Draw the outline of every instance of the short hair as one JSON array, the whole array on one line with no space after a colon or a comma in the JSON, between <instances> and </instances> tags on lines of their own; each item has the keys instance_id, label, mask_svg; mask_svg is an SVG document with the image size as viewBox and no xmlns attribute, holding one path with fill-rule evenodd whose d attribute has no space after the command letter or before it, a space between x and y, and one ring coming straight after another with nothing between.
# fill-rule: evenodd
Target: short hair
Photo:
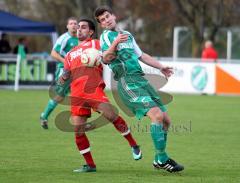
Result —
<instances>
[{"instance_id":1,"label":"short hair","mask_svg":"<svg viewBox=\"0 0 240 183\"><path fill-rule=\"evenodd\" d=\"M71 19L72 20L73 20L77 22L79 20L75 17L69 17L67 20L67 25Z\"/></svg>"},{"instance_id":2,"label":"short hair","mask_svg":"<svg viewBox=\"0 0 240 183\"><path fill-rule=\"evenodd\" d=\"M95 34L96 27L95 29L95 25L93 21L93 20L90 19L86 17L84 17L80 19L79 22L85 21L86 22L87 22L90 30L94 31Z\"/></svg>"},{"instance_id":3,"label":"short hair","mask_svg":"<svg viewBox=\"0 0 240 183\"><path fill-rule=\"evenodd\" d=\"M208 48L213 46L213 44L211 40L207 40L205 43L205 47Z\"/></svg>"},{"instance_id":4,"label":"short hair","mask_svg":"<svg viewBox=\"0 0 240 183\"><path fill-rule=\"evenodd\" d=\"M25 37L21 37L18 39L19 43L22 43L26 40Z\"/></svg>"},{"instance_id":5,"label":"short hair","mask_svg":"<svg viewBox=\"0 0 240 183\"><path fill-rule=\"evenodd\" d=\"M100 6L95 10L94 15L98 23L100 23L98 17L102 15L103 14L105 13L103 12L110 12L108 13L113 14L113 11L110 7L106 6Z\"/></svg>"}]
</instances>

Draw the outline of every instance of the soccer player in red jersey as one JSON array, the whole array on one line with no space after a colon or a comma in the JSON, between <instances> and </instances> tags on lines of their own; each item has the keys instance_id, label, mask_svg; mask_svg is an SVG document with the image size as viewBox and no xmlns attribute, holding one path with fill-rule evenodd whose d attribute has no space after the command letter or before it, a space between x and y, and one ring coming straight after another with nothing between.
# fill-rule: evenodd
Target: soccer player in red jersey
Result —
<instances>
[{"instance_id":1,"label":"soccer player in red jersey","mask_svg":"<svg viewBox=\"0 0 240 183\"><path fill-rule=\"evenodd\" d=\"M128 142L131 147L134 159L138 160L142 158L142 154L140 149L135 140L132 136L130 131L125 121L119 115L115 113L105 93L104 92L105 84L102 77L103 68L100 62L93 66L89 66L82 58L83 51L89 48L94 48L100 51L100 45L99 40L91 39L95 31L95 26L93 22L89 19L82 19L79 21L77 33L79 41L79 45L74 48L69 52L65 58L64 67L64 72L59 81L63 85L70 77L71 97L71 112L72 118L75 128L75 141L78 148L80 152L83 156L86 162L87 163L80 168L73 171L76 172L96 172L96 166L92 157L90 150L90 144L85 132L80 132L83 124L87 122L87 118L91 116L91 109L93 109L102 112L102 115L113 124L116 129L123 135Z\"/></svg>"}]
</instances>

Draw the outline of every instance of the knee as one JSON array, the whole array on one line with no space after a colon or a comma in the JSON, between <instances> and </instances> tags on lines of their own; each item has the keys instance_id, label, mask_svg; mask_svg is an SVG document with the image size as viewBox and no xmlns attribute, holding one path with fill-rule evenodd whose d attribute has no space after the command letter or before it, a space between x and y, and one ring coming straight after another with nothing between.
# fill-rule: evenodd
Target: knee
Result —
<instances>
[{"instance_id":1,"label":"knee","mask_svg":"<svg viewBox=\"0 0 240 183\"><path fill-rule=\"evenodd\" d=\"M163 122L163 116L161 112L162 111L160 111L156 113L155 116L155 121L159 122Z\"/></svg>"},{"instance_id":2,"label":"knee","mask_svg":"<svg viewBox=\"0 0 240 183\"><path fill-rule=\"evenodd\" d=\"M152 122L157 122L162 123L164 118L163 115L163 114L159 108L152 108L147 114L150 118Z\"/></svg>"},{"instance_id":3,"label":"knee","mask_svg":"<svg viewBox=\"0 0 240 183\"><path fill-rule=\"evenodd\" d=\"M107 103L103 103L98 106L98 110L102 112L102 114L105 118L111 122L112 122L118 117L117 113L113 110L115 109L110 105L112 104Z\"/></svg>"},{"instance_id":4,"label":"knee","mask_svg":"<svg viewBox=\"0 0 240 183\"><path fill-rule=\"evenodd\" d=\"M108 111L104 111L103 114L104 117L111 122L113 122L117 117L117 116L114 112Z\"/></svg>"}]
</instances>

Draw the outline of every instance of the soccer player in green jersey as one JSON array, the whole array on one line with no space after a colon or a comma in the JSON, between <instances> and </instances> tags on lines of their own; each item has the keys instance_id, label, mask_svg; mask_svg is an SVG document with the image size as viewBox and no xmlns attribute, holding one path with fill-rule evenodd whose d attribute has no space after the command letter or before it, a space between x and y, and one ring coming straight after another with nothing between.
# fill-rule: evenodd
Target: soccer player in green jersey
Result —
<instances>
[{"instance_id":1,"label":"soccer player in green jersey","mask_svg":"<svg viewBox=\"0 0 240 183\"><path fill-rule=\"evenodd\" d=\"M167 111L166 106L163 105L161 98L149 83L143 76L144 74L139 63L139 60L148 65L158 69L167 77L170 77L173 72L172 68L165 66L149 55L141 51L132 34L126 31L117 31L116 17L111 9L106 6L100 6L95 11L95 16L101 27L105 29L101 35L100 40L104 61L112 70L114 74L114 78L117 82L118 91L121 98L124 103L135 115L140 120L143 116L147 116L150 118L151 122L150 130L153 143L156 151L154 156L153 167L160 169L164 169L170 172L176 172L181 171L185 168L170 158L166 152L167 133L170 123L170 119L166 111Z\"/></svg>"},{"instance_id":2,"label":"soccer player in green jersey","mask_svg":"<svg viewBox=\"0 0 240 183\"><path fill-rule=\"evenodd\" d=\"M67 21L67 29L68 31L60 36L57 40L52 50L51 55L52 57L58 61L57 68L55 74L55 80L57 81L60 76L63 72L64 63L64 59L67 53L74 47L78 45L77 31L78 21L77 23L77 18L73 17L69 17ZM40 121L41 125L44 129L48 129L48 118L49 116L56 107L58 103L62 101L69 91L69 85L65 85L64 91L61 95L57 96L53 99L49 100L47 105L44 110L41 114L40 117Z\"/></svg>"}]
</instances>

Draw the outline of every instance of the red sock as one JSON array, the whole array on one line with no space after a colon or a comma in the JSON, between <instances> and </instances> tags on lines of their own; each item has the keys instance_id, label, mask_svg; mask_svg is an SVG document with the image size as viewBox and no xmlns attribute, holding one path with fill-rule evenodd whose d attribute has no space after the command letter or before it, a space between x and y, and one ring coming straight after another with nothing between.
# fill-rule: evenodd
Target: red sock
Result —
<instances>
[{"instance_id":1,"label":"red sock","mask_svg":"<svg viewBox=\"0 0 240 183\"><path fill-rule=\"evenodd\" d=\"M75 134L75 141L78 148L80 152L80 154L82 154L86 162L86 164L90 166L91 167L96 167L96 166L93 160L90 150L90 145L87 137L84 132L83 134Z\"/></svg>"},{"instance_id":2,"label":"red sock","mask_svg":"<svg viewBox=\"0 0 240 183\"><path fill-rule=\"evenodd\" d=\"M130 130L127 125L125 121L119 116L118 117L113 123L113 124L118 131L124 136L130 145L132 147L137 145L135 140L132 136Z\"/></svg>"}]
</instances>

